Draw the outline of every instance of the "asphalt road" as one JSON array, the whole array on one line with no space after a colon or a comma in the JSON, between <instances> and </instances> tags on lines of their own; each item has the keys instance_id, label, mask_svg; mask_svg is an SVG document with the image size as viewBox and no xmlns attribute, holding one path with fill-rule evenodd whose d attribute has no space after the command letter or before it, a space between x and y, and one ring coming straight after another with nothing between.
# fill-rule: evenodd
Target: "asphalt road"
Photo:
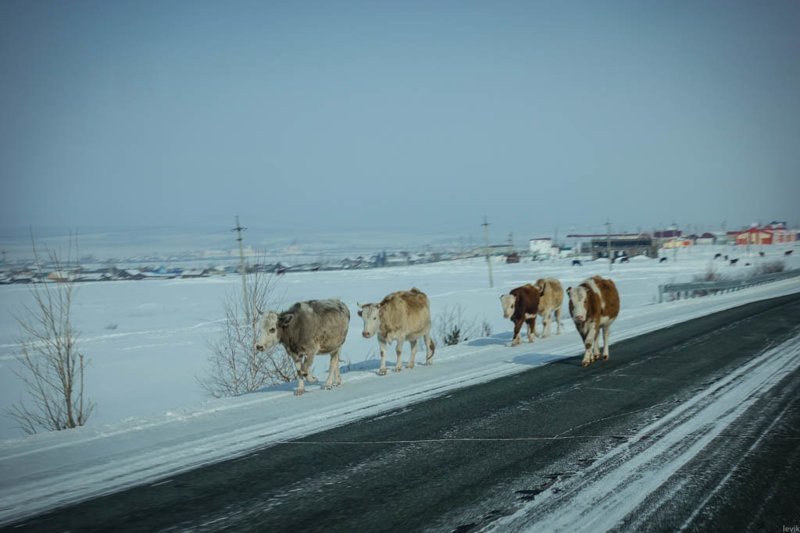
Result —
<instances>
[{"instance_id":1,"label":"asphalt road","mask_svg":"<svg viewBox=\"0 0 800 533\"><path fill-rule=\"evenodd\" d=\"M611 345L611 360L582 370L578 356L500 380L456 391L445 396L164 480L58 510L8 527L16 531L37 530L58 531L256 530L261 531L472 531L491 526L499 518L508 516L560 480L579 476L601 454L621 444L630 435L765 350L800 333L800 294L751 304ZM800 524L800 370L788 373L727 430L652 495L648 504L619 524L620 529L760 530L775 531Z\"/></svg>"}]
</instances>

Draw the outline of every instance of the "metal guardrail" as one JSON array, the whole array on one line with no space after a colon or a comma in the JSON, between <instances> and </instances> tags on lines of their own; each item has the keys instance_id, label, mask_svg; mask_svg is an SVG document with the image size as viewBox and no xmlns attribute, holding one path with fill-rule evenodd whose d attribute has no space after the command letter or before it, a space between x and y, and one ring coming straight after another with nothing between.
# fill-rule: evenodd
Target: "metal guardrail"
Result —
<instances>
[{"instance_id":1,"label":"metal guardrail","mask_svg":"<svg viewBox=\"0 0 800 533\"><path fill-rule=\"evenodd\" d=\"M788 271L763 275L739 280L723 281L697 282L670 284L659 285L659 303L663 302L664 296L667 293L677 294L677 299L681 299L681 294L685 298L701 296L734 291L753 286L800 276L800 268Z\"/></svg>"}]
</instances>

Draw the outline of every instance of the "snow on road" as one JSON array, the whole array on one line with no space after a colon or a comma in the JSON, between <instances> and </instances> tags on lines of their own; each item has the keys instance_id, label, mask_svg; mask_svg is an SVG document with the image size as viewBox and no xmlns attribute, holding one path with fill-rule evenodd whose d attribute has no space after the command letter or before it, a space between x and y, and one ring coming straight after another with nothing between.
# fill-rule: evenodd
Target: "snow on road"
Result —
<instances>
[{"instance_id":1,"label":"snow on road","mask_svg":"<svg viewBox=\"0 0 800 533\"><path fill-rule=\"evenodd\" d=\"M673 475L697 455L758 400L762 394L800 366L800 335L763 353L698 393L656 421L642 428L620 445L603 454L586 470L545 490L532 502L522 507L512 515L500 519L487 529L494 531L603 531L622 525L622 521ZM702 509L704 501L696 509Z\"/></svg>"},{"instance_id":2,"label":"snow on road","mask_svg":"<svg viewBox=\"0 0 800 533\"><path fill-rule=\"evenodd\" d=\"M206 280L189 284L156 282L109 283L81 286L82 299L75 315L84 323L85 352L102 347L93 358L94 379L104 381L103 394L94 398L105 415L85 428L0 441L0 525L55 506L115 491L132 485L160 480L176 473L394 409L459 388L508 376L581 351L579 339L567 317L564 334L510 348L510 322L502 319L498 296L515 286L545 276L558 276L567 287L595 273L607 275L607 263L576 269L560 264L496 265L494 289L485 288L485 264L475 260L458 263L353 272L336 272L286 276L283 281L284 302L315 297L339 296L352 308L357 301L376 300L392 290L417 286L431 295L433 314L449 305L461 305L471 316L488 321L497 335L438 350L433 365L377 377L374 344L360 338L360 320L353 320L344 353L351 366L343 369L343 386L330 392L311 385L303 397L293 397L293 385L276 387L237 398L205 401L187 392L206 359L195 352L205 344L201 336L220 319L219 301L227 288L235 287L236 279ZM798 278L711 297L654 305L657 283L687 280L708 267L708 258L688 258L673 265L660 265L648 259L616 267L612 275L621 290L623 310L613 328L611 358L615 342L754 300L800 292ZM8 324L0 326L0 355L13 352ZM320 358L315 370L318 376L327 370L327 358ZM119 330L107 331L104 324L119 319ZM14 395L2 392L4 405ZM5 364L1 379L9 383Z\"/></svg>"}]
</instances>

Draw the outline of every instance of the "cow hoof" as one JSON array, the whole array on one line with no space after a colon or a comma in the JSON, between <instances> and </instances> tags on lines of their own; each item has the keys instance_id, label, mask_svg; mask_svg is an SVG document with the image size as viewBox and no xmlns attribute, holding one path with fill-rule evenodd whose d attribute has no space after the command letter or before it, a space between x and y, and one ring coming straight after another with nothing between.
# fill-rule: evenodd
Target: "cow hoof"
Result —
<instances>
[{"instance_id":1,"label":"cow hoof","mask_svg":"<svg viewBox=\"0 0 800 533\"><path fill-rule=\"evenodd\" d=\"M387 370L385 369L381 369L377 371L377 374L381 376L385 376L387 374Z\"/></svg>"},{"instance_id":2,"label":"cow hoof","mask_svg":"<svg viewBox=\"0 0 800 533\"><path fill-rule=\"evenodd\" d=\"M393 369L393 372L398 373L396 372L400 372L402 371L402 367L397 367Z\"/></svg>"},{"instance_id":3,"label":"cow hoof","mask_svg":"<svg viewBox=\"0 0 800 533\"><path fill-rule=\"evenodd\" d=\"M602 361L606 361L610 358L609 357L608 355L604 355L602 359L604 360Z\"/></svg>"},{"instance_id":4,"label":"cow hoof","mask_svg":"<svg viewBox=\"0 0 800 533\"><path fill-rule=\"evenodd\" d=\"M588 367L591 363L591 361L582 361L582 367Z\"/></svg>"},{"instance_id":5,"label":"cow hoof","mask_svg":"<svg viewBox=\"0 0 800 533\"><path fill-rule=\"evenodd\" d=\"M414 367L414 365L410 364L406 367L409 369L413 369Z\"/></svg>"},{"instance_id":6,"label":"cow hoof","mask_svg":"<svg viewBox=\"0 0 800 533\"><path fill-rule=\"evenodd\" d=\"M304 390L297 389L294 391L294 395L296 396L300 396L304 394Z\"/></svg>"}]
</instances>

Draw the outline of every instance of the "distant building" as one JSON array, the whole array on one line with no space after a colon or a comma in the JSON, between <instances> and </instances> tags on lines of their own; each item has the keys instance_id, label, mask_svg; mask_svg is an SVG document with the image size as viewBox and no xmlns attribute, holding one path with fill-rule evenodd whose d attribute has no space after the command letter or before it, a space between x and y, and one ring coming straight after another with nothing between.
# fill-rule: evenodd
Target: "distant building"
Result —
<instances>
[{"instance_id":1,"label":"distant building","mask_svg":"<svg viewBox=\"0 0 800 533\"><path fill-rule=\"evenodd\" d=\"M552 239L548 238L536 238L529 240L529 251L533 257L547 257L558 254L558 250L553 247Z\"/></svg>"},{"instance_id":2,"label":"distant building","mask_svg":"<svg viewBox=\"0 0 800 533\"><path fill-rule=\"evenodd\" d=\"M511 244L497 244L489 246L488 251L489 255L496 256L500 255L505 256L515 251Z\"/></svg>"},{"instance_id":3,"label":"distant building","mask_svg":"<svg viewBox=\"0 0 800 533\"><path fill-rule=\"evenodd\" d=\"M716 237L713 233L705 232L695 240L695 244L700 245L712 245L716 243Z\"/></svg>"},{"instance_id":4,"label":"distant building","mask_svg":"<svg viewBox=\"0 0 800 533\"><path fill-rule=\"evenodd\" d=\"M675 238L664 242L661 244L661 248L670 249L688 247L692 246L695 242L693 240L686 238Z\"/></svg>"},{"instance_id":5,"label":"distant building","mask_svg":"<svg viewBox=\"0 0 800 533\"><path fill-rule=\"evenodd\" d=\"M648 233L638 233L634 234L575 234L569 235L566 237L582 240L589 240L590 244L589 252L594 258L609 257L609 244L614 257L627 256L631 257L635 256L644 255L648 257L657 257L658 248L655 244L653 238Z\"/></svg>"},{"instance_id":6,"label":"distant building","mask_svg":"<svg viewBox=\"0 0 800 533\"><path fill-rule=\"evenodd\" d=\"M740 232L736 232L736 245L752 245L750 244L762 245L781 244L794 242L797 238L797 232L786 229L785 223L777 222L760 228L756 226Z\"/></svg>"}]
</instances>

